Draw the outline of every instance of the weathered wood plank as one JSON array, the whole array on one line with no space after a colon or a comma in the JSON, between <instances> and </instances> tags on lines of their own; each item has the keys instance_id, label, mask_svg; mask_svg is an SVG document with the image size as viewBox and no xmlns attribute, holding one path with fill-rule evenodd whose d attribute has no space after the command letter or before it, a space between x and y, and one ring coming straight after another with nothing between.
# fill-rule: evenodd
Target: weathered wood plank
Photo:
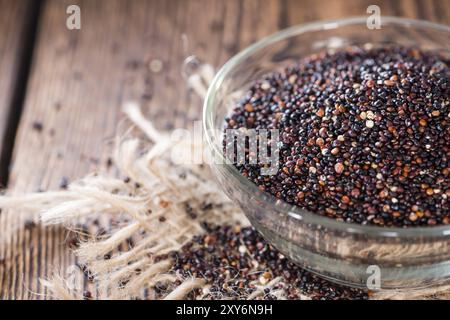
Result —
<instances>
[{"instance_id":1,"label":"weathered wood plank","mask_svg":"<svg viewBox=\"0 0 450 320\"><path fill-rule=\"evenodd\" d=\"M63 176L76 178L103 165L110 151L107 141L114 137L117 126L121 119L120 107L125 99L137 99L144 107L146 112L160 128L185 125L200 116L201 101L188 91L181 73L183 60L191 53L218 67L233 54L252 42L281 28L318 19L328 19L351 15L363 15L372 1L335 1L313 0L303 1L235 0L219 1L201 0L185 1L167 0L130 2L117 0L87 1L69 1L49 0L44 6L27 96L15 146L10 186L15 193L43 189L57 188ZM0 298L38 298L30 292L43 293L37 278L48 276L53 266L65 268L74 263L73 257L64 243L65 234L60 230L39 228L21 229L14 236L10 245L0 250L6 258L5 267L0 266ZM448 1L442 0L427 2L403 0L394 4L392 0L379 2L383 14L417 17L448 23L450 18ZM81 8L82 30L70 31L65 28L66 8L68 4L78 4ZM0 218L0 233L24 224L26 218L19 214L9 214ZM153 72L147 67L151 61L161 61L161 72ZM423 11L420 6L430 6Z\"/></svg>"},{"instance_id":2,"label":"weathered wood plank","mask_svg":"<svg viewBox=\"0 0 450 320\"><path fill-rule=\"evenodd\" d=\"M29 0L20 0L16 1L0 0L0 184L5 184L8 176L8 166L14 141L14 137L21 110L21 106L25 89L27 73L29 65L27 62L31 49L34 34L33 30L36 17L36 11L38 7L38 2Z\"/></svg>"},{"instance_id":3,"label":"weathered wood plank","mask_svg":"<svg viewBox=\"0 0 450 320\"><path fill-rule=\"evenodd\" d=\"M81 176L105 163L109 153L107 140L113 138L121 118L120 107L125 99L137 99L161 128L170 125L179 126L199 117L202 103L187 89L181 73L183 60L190 54L196 53L200 58L218 65L224 61L241 46L236 46L225 55L221 55L224 39L233 46L238 35L241 3L237 1L112 1L47 1L43 8L41 22L23 114L17 136L9 185L12 191L17 193L58 187L63 175L70 179ZM74 263L73 257L64 244L65 234L59 230L43 229L39 227L28 229L22 228L27 218L17 213L10 213L3 216L0 227L8 231L19 227L5 253L7 274L2 286L4 298L40 298L32 292L42 293L38 278L48 276L52 266L58 266L64 269ZM70 31L65 28L66 8L68 4L77 4L81 7L82 30ZM156 59L162 62L162 72L153 73L149 70L148 63ZM245 40L246 44L261 35L252 25L247 25L249 37ZM275 20L265 33L269 33L277 28ZM222 22L225 14L227 25ZM272 2L271 10L277 5Z\"/></svg>"},{"instance_id":4,"label":"weathered wood plank","mask_svg":"<svg viewBox=\"0 0 450 320\"><path fill-rule=\"evenodd\" d=\"M0 0L0 184L5 184L7 180L10 158L14 142L14 138L22 107L23 98L26 87L27 76L29 68L29 61L33 45L34 30L37 19L39 5L38 1L26 0L11 1L7 0ZM13 254L16 250L16 247L0 246L0 297L4 296L2 293L12 288L15 282L7 279L15 279L18 277L8 269L6 261L7 257L17 259ZM4 214L0 213L0 234L6 231L6 227L3 223L3 218Z\"/></svg>"}]
</instances>

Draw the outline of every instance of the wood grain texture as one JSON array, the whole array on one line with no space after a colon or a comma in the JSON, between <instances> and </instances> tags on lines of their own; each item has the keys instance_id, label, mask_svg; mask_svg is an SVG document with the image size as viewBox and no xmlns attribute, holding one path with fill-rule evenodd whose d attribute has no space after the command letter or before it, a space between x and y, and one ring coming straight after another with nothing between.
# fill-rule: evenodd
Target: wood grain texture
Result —
<instances>
[{"instance_id":1,"label":"wood grain texture","mask_svg":"<svg viewBox=\"0 0 450 320\"><path fill-rule=\"evenodd\" d=\"M28 66L24 60L28 59L28 55L30 48L29 42L32 41L32 33L30 29L34 19L33 12L36 8L36 3L33 4L32 0L20 0L16 1L0 0L0 154L0 184L6 183L8 172L8 164L14 140L14 136L20 112Z\"/></svg>"},{"instance_id":2,"label":"wood grain texture","mask_svg":"<svg viewBox=\"0 0 450 320\"><path fill-rule=\"evenodd\" d=\"M125 100L132 99L140 102L148 115L161 128L181 127L200 117L201 101L186 87L182 72L182 62L189 55L194 54L218 67L239 50L262 37L288 26L315 20L336 18L352 15L364 15L369 4L379 4L383 14L427 19L450 24L449 2L445 0L423 1L386 1L264 0L229 0L225 1L203 0L178 1L174 0L134 1L117 0L75 1L50 0L45 2L40 19L40 26L24 108L16 140L9 186L14 193L58 188L62 177L76 178L103 166L110 152L108 141L112 139L121 120L120 107ZM54 266L64 269L75 262L65 243L65 233L57 229L38 228L19 228L8 245L0 245L0 256L6 259L0 266L0 298L29 299L41 298L35 294L44 292L37 279L49 275ZM70 31L65 28L66 8L68 4L79 4L82 16L82 30ZM25 225L26 217L19 213L10 212L0 216L0 233ZM149 70L149 63L155 60L162 61L162 70L156 73ZM42 130L36 130L36 122L42 123Z\"/></svg>"}]
</instances>

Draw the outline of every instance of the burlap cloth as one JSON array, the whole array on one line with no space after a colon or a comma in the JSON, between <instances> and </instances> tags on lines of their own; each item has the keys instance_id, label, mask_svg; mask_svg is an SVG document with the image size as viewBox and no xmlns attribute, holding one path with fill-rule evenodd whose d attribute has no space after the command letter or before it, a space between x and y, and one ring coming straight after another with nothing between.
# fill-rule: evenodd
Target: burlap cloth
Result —
<instances>
[{"instance_id":1,"label":"burlap cloth","mask_svg":"<svg viewBox=\"0 0 450 320\"><path fill-rule=\"evenodd\" d=\"M193 148L192 141L174 141L166 134L157 131L149 120L144 118L137 104L127 103L123 110L131 121L134 129L123 135L118 143L114 157L122 178L93 174L70 184L66 190L30 194L19 196L0 196L0 205L2 209L20 210L39 215L42 223L47 226L62 224L76 233L80 233L80 221L91 227L99 225L106 221L107 228L96 228L94 234L80 236L74 252L79 262L95 285L98 299L130 299L139 298L162 299L181 299L185 298L206 299L223 298L209 290L211 284L203 278L190 276L173 271L174 259L168 253L179 250L194 237L206 233L201 223L208 222L218 225L249 225L240 209L223 194L215 183L207 166L186 164L174 165L169 156L174 149ZM64 299L81 299L86 298L82 288L64 271L55 266L54 277L40 280L49 290L49 298ZM281 276L264 283L257 280L250 283L253 288L246 297L241 295L239 299L258 299L273 291L273 296L281 300L290 297L279 283L290 283ZM210 66L202 65L199 72L189 77L189 85L201 96L205 96L207 84L214 74ZM433 289L419 292L375 292L370 295L370 299L400 298L417 298L438 297ZM165 291L156 290L154 286L164 284ZM300 292L296 297L302 299L311 298ZM448 291L441 294L440 298L448 298ZM134 130L144 133L144 137L134 134ZM190 212L195 212L195 217L185 212L188 206ZM0 241L7 241L8 235L2 235ZM203 210L206 202L209 210Z\"/></svg>"}]
</instances>

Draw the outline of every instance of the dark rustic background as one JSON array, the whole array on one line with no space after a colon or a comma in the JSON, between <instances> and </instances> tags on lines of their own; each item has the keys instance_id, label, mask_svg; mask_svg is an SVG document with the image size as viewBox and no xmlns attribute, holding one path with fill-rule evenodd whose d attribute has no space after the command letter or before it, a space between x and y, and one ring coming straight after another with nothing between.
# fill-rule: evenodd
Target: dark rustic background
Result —
<instances>
[{"instance_id":1,"label":"dark rustic background","mask_svg":"<svg viewBox=\"0 0 450 320\"><path fill-rule=\"evenodd\" d=\"M110 144L121 118L120 107L125 99L137 99L145 107L146 113L162 127L178 127L191 120L199 118L202 103L186 87L181 72L183 59L191 53L218 67L234 54L251 43L282 28L315 20L366 14L366 8L372 4L380 5L382 14L424 19L450 25L450 0L388 0L384 1L320 0L151 0L147 1L107 0L45 0L0 0L0 183L16 193L59 188L60 184L104 165L109 154ZM0 299L40 299L44 289L37 279L47 277L54 266L67 267L75 262L65 240L66 234L60 229L20 227L8 242L0 243ZM20 226L27 226L24 216L18 213L0 214L0 234L4 235ZM66 7L76 3L81 7L82 30L69 31L66 27ZM152 72L148 67L149 61L159 60L163 63L161 72Z\"/></svg>"}]
</instances>

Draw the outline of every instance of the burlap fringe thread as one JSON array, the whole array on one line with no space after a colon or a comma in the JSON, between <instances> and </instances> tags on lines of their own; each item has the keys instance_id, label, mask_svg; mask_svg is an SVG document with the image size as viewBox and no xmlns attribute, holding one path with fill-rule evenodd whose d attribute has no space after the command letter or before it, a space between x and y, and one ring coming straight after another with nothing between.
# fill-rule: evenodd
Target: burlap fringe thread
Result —
<instances>
[{"instance_id":1,"label":"burlap fringe thread","mask_svg":"<svg viewBox=\"0 0 450 320\"><path fill-rule=\"evenodd\" d=\"M165 299L184 299L193 289L202 288L200 298L221 298L212 296L204 279L196 278L185 278L170 271L174 261L164 255L174 250L178 250L195 235L204 233L199 221L247 225L247 221L241 211L225 197L214 182L208 169L201 165L174 165L168 156L175 148L193 148L192 141L172 141L168 135L159 132L143 115L136 103L127 103L123 110L138 129L144 133L152 145L148 151L141 153L146 144L140 138L126 138L118 144L115 159L122 175L131 178L132 183L104 175L90 175L70 185L67 190L31 194L20 196L0 196L0 207L4 209L21 210L33 213L39 212L42 222L46 225L64 224L68 228L75 229L80 220L91 217L104 217L115 220L115 227L105 235L90 238L80 244L74 252L81 264L86 266L95 281L99 299L127 299L146 296L150 297L156 283L172 284L171 290L161 297ZM83 299L82 290L66 275L56 272L53 278L40 281L49 289L51 299ZM212 67L206 64L199 66L199 72L190 76L187 83L203 98L214 74ZM436 298L436 291L432 288L426 290L403 292L379 292L372 295L372 299L415 299ZM196 219L189 218L184 210L186 205L194 209L200 208L206 200L214 206L208 211L197 210L202 214ZM258 286L256 291L242 299L253 299L264 294L264 290L283 280L276 278L264 286ZM133 245L125 249L121 245L129 239L133 239ZM450 298L450 286L440 298ZM286 298L281 291L275 294L280 299ZM111 255L110 259L104 259L105 255ZM159 256L164 259L154 259Z\"/></svg>"}]
</instances>

